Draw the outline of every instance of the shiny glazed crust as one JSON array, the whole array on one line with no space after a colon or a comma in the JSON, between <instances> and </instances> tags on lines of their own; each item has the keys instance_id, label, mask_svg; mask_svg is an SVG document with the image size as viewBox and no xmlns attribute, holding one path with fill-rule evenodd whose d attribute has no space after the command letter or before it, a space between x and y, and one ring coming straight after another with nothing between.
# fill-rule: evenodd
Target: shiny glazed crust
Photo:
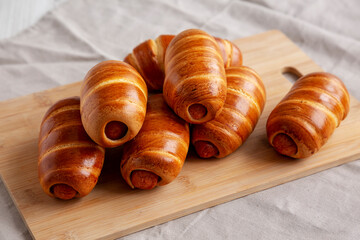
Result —
<instances>
[{"instance_id":1,"label":"shiny glazed crust","mask_svg":"<svg viewBox=\"0 0 360 240\"><path fill-rule=\"evenodd\" d=\"M164 98L168 105L173 109L176 114L185 120L190 123L198 124L212 120L221 110L224 104L226 96L226 80L224 64L218 44L212 36L203 31L194 29L190 29L182 32L175 37L170 43L165 55L165 79L163 89ZM194 119L189 112L189 107L194 104L200 104L206 108L206 115L200 119Z\"/></svg>"},{"instance_id":2,"label":"shiny glazed crust","mask_svg":"<svg viewBox=\"0 0 360 240\"><path fill-rule=\"evenodd\" d=\"M234 44L230 41L228 40L215 37L216 42L218 43L223 60L225 68L238 66L242 66L243 61L242 56L242 54L239 48Z\"/></svg>"},{"instance_id":3,"label":"shiny glazed crust","mask_svg":"<svg viewBox=\"0 0 360 240\"><path fill-rule=\"evenodd\" d=\"M136 47L133 50L124 60L124 62L128 63L134 67L143 77L147 85L149 91L162 91L165 76L164 71L164 63L165 53L168 46L170 42L174 37L174 35L161 35L154 40L150 39L140 44Z\"/></svg>"},{"instance_id":4,"label":"shiny glazed crust","mask_svg":"<svg viewBox=\"0 0 360 240\"><path fill-rule=\"evenodd\" d=\"M81 93L81 104L80 108L82 121L85 129L88 134L95 142L104 147L114 147L119 146L135 137L142 125L146 114L146 105L148 94L146 84L138 72L128 64L120 61L111 60L102 62L93 67L87 74L82 84ZM126 125L128 130L125 136L119 139L111 140L105 133L105 126L112 121L117 121Z\"/></svg>"},{"instance_id":5,"label":"shiny glazed crust","mask_svg":"<svg viewBox=\"0 0 360 240\"><path fill-rule=\"evenodd\" d=\"M161 178L157 185L159 186L167 184L174 180L181 170L188 152L189 144L189 124L174 114L164 101L162 94L149 96L146 117L142 128L137 136L132 140L124 145L123 155L121 162L121 173L126 182L133 188L134 187L131 181L131 173L136 170L146 170L154 173Z\"/></svg>"},{"instance_id":6,"label":"shiny glazed crust","mask_svg":"<svg viewBox=\"0 0 360 240\"><path fill-rule=\"evenodd\" d=\"M263 110L266 99L266 94L264 85L259 75L253 70L248 67L243 66L239 67L230 67L226 69L227 83L227 97L223 108L220 114L213 120L205 123L192 126L191 133L191 142L194 144L199 141L204 141L212 143L217 149L219 154L214 157L220 158L224 157L235 151L238 147L242 145L254 129Z\"/></svg>"},{"instance_id":7,"label":"shiny glazed crust","mask_svg":"<svg viewBox=\"0 0 360 240\"><path fill-rule=\"evenodd\" d=\"M349 95L347 90L341 80L332 74L321 72L306 75L297 80L288 93L274 109L271 113L267 121L267 133L269 142L276 150L285 155L295 158L302 158L307 157L315 153L325 144L341 121L346 117L349 111ZM280 144L274 146L273 141L279 133L293 141L296 151L292 154L285 154L288 150Z\"/></svg>"},{"instance_id":8,"label":"shiny glazed crust","mask_svg":"<svg viewBox=\"0 0 360 240\"><path fill-rule=\"evenodd\" d=\"M82 125L80 114L80 98L74 97L62 100L54 104L47 112L43 118L40 129L38 146L39 150L38 167L38 173L41 185L45 193L53 197L52 187L57 184L65 184L71 187L77 191L76 197L82 197L90 193L96 184L102 168L104 159L104 149L92 141L86 133Z\"/></svg>"},{"instance_id":9,"label":"shiny glazed crust","mask_svg":"<svg viewBox=\"0 0 360 240\"><path fill-rule=\"evenodd\" d=\"M132 52L125 57L124 61L131 65L141 74L145 81L147 85L149 91L162 91L165 77L164 62L165 54L168 46L171 41L176 35L161 35L154 40L150 39L140 44L134 48ZM242 66L242 54L239 48L231 42L231 41L215 37L216 42L218 43L219 47L224 63L224 67L237 66Z\"/></svg>"}]
</instances>

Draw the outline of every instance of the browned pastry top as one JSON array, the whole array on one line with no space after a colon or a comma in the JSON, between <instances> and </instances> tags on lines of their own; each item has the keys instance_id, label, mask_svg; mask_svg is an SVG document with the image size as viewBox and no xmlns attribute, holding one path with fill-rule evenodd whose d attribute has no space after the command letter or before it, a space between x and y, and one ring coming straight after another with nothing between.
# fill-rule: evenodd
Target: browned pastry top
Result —
<instances>
[{"instance_id":1,"label":"browned pastry top","mask_svg":"<svg viewBox=\"0 0 360 240\"><path fill-rule=\"evenodd\" d=\"M125 57L124 61L128 63L134 67L143 77L148 87L148 91L162 91L165 77L165 70L164 66L165 54L169 44L176 35L161 35L154 40L150 39L145 41L135 47L132 52ZM225 68L232 66L242 66L242 54L239 48L230 41L223 39L215 37L215 39L218 44L223 60Z\"/></svg>"},{"instance_id":2,"label":"browned pastry top","mask_svg":"<svg viewBox=\"0 0 360 240\"><path fill-rule=\"evenodd\" d=\"M192 142L199 156L203 158L213 157L222 158L234 152L248 137L254 129L263 110L266 99L266 94L264 85L260 77L255 71L248 67L244 66L238 67L230 67L226 69L227 83L227 97L223 108L221 112L215 119L205 123L197 125L193 125L192 130Z\"/></svg>"},{"instance_id":3,"label":"browned pastry top","mask_svg":"<svg viewBox=\"0 0 360 240\"><path fill-rule=\"evenodd\" d=\"M321 146L327 142L334 130L347 115L349 111L350 101L348 92L342 81L334 75L323 72L316 72L304 76L296 81L289 92L274 109L270 115L267 124L267 128L269 141L275 148L280 153L296 158L308 157L319 150ZM293 150L286 149L285 145Z\"/></svg>"},{"instance_id":4,"label":"browned pastry top","mask_svg":"<svg viewBox=\"0 0 360 240\"><path fill-rule=\"evenodd\" d=\"M175 113L190 123L202 123L213 119L220 111L225 101L226 95L226 80L224 64L218 44L212 36L203 31L194 29L190 29L182 32L175 37L171 42L165 54L165 80L163 89L164 97L169 106L173 109ZM206 115L199 119L195 119L189 112L189 108L194 104L199 104L206 108Z\"/></svg>"},{"instance_id":5,"label":"browned pastry top","mask_svg":"<svg viewBox=\"0 0 360 240\"><path fill-rule=\"evenodd\" d=\"M46 113L43 118L41 125L38 144L39 148L38 169L40 182L44 190L48 195L53 196L52 187L58 184L64 184L69 186L77 191L76 197L81 197L87 195L92 189L97 181L99 175L103 164L104 153L104 149L93 142L86 133L82 125L80 114L80 100L77 96L59 101L52 106Z\"/></svg>"},{"instance_id":6,"label":"browned pastry top","mask_svg":"<svg viewBox=\"0 0 360 240\"><path fill-rule=\"evenodd\" d=\"M112 60L102 62L93 67L87 74L82 85L81 92L81 116L84 127L89 135L95 142L104 147L113 147L121 145L131 139L137 134L141 127L146 113L147 89L145 82L137 71L127 63ZM125 129L122 137L118 139L114 139L105 133L112 133L111 129L106 129L107 124L113 125L113 121L123 125Z\"/></svg>"},{"instance_id":7,"label":"browned pastry top","mask_svg":"<svg viewBox=\"0 0 360 240\"><path fill-rule=\"evenodd\" d=\"M124 145L124 151L121 166L121 170L124 178L130 186L134 187L130 179L131 173L136 170L144 170L153 172L161 178L157 185L163 185L169 183L179 174L184 162L188 151L189 143L189 124L174 114L164 101L162 94L149 96L146 118L142 128L137 136L131 141Z\"/></svg>"},{"instance_id":8,"label":"browned pastry top","mask_svg":"<svg viewBox=\"0 0 360 240\"><path fill-rule=\"evenodd\" d=\"M162 91L164 78L165 78L164 62L166 49L171 41L174 37L174 35L161 35L154 40L150 39L140 44L134 48L133 52L126 56L127 57L123 60L133 66L143 77L147 84L149 92L150 91L158 90Z\"/></svg>"}]
</instances>

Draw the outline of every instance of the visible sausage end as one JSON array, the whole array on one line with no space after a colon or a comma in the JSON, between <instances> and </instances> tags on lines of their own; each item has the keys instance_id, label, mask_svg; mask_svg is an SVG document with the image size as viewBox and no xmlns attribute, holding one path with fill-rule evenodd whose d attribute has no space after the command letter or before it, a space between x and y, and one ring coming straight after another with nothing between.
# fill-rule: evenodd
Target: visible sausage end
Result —
<instances>
[{"instance_id":1,"label":"visible sausage end","mask_svg":"<svg viewBox=\"0 0 360 240\"><path fill-rule=\"evenodd\" d=\"M294 156L297 152L297 146L293 139L289 136L288 135L283 133L278 133L273 139L272 144L276 151L283 155L290 156L290 157Z\"/></svg>"},{"instance_id":2,"label":"visible sausage end","mask_svg":"<svg viewBox=\"0 0 360 240\"><path fill-rule=\"evenodd\" d=\"M192 104L188 109L190 115L193 119L198 120L199 120L206 116L207 112L207 108L201 104Z\"/></svg>"},{"instance_id":3,"label":"visible sausage end","mask_svg":"<svg viewBox=\"0 0 360 240\"><path fill-rule=\"evenodd\" d=\"M146 190L148 189L152 189L157 185L159 177L155 174L151 172L143 170L136 170L132 172L131 177L131 181L133 185L137 188Z\"/></svg>"},{"instance_id":4,"label":"visible sausage end","mask_svg":"<svg viewBox=\"0 0 360 240\"><path fill-rule=\"evenodd\" d=\"M194 143L194 146L197 153L201 158L210 158L215 156L219 154L219 152L216 146L210 142L206 141L198 141Z\"/></svg>"},{"instance_id":5,"label":"visible sausage end","mask_svg":"<svg viewBox=\"0 0 360 240\"><path fill-rule=\"evenodd\" d=\"M117 121L112 121L107 124L105 128L105 134L107 137L108 138L112 140L117 140L123 138L126 134L128 130L128 127L124 123Z\"/></svg>"},{"instance_id":6,"label":"visible sausage end","mask_svg":"<svg viewBox=\"0 0 360 240\"><path fill-rule=\"evenodd\" d=\"M57 184L52 187L52 191L55 197L60 199L67 200L71 199L75 197L77 193L77 191L70 186L65 184Z\"/></svg>"}]
</instances>

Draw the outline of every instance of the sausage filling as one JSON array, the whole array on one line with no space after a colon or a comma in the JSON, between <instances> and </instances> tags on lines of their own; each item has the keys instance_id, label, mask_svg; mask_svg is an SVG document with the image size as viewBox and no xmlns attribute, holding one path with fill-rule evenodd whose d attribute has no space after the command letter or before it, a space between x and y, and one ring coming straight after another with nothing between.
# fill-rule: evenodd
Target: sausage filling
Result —
<instances>
[{"instance_id":1,"label":"sausage filling","mask_svg":"<svg viewBox=\"0 0 360 240\"><path fill-rule=\"evenodd\" d=\"M273 139L272 144L276 150L278 152L283 155L290 156L292 156L296 154L297 152L297 146L293 139L289 136L288 135L283 133L278 133Z\"/></svg>"},{"instance_id":2,"label":"sausage filling","mask_svg":"<svg viewBox=\"0 0 360 240\"><path fill-rule=\"evenodd\" d=\"M70 186L65 184L56 184L52 186L51 191L54 195L55 197L60 199L67 200L71 199L75 197L77 193L77 191Z\"/></svg>"},{"instance_id":3,"label":"sausage filling","mask_svg":"<svg viewBox=\"0 0 360 240\"><path fill-rule=\"evenodd\" d=\"M151 172L143 170L136 170L132 172L131 177L131 181L133 185L137 188L142 189L152 189L157 185L159 178L157 175Z\"/></svg>"},{"instance_id":4,"label":"sausage filling","mask_svg":"<svg viewBox=\"0 0 360 240\"><path fill-rule=\"evenodd\" d=\"M107 124L105 128L105 134L107 137L108 138L112 140L117 140L123 138L126 134L128 130L128 128L124 123L117 121L112 121Z\"/></svg>"},{"instance_id":5,"label":"sausage filling","mask_svg":"<svg viewBox=\"0 0 360 240\"><path fill-rule=\"evenodd\" d=\"M206 116L207 112L207 108L201 104L192 104L188 109L190 115L193 119L198 120L199 120Z\"/></svg>"},{"instance_id":6,"label":"sausage filling","mask_svg":"<svg viewBox=\"0 0 360 240\"><path fill-rule=\"evenodd\" d=\"M195 149L198 155L202 158L210 158L218 155L219 153L219 152L216 146L210 142L206 141L196 141L194 144Z\"/></svg>"}]
</instances>

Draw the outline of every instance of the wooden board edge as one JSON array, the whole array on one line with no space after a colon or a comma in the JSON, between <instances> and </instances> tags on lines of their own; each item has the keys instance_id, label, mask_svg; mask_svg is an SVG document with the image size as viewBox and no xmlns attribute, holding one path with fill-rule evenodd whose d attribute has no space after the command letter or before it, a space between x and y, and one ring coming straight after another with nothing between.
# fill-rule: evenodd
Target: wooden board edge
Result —
<instances>
[{"instance_id":1,"label":"wooden board edge","mask_svg":"<svg viewBox=\"0 0 360 240\"><path fill-rule=\"evenodd\" d=\"M70 88L74 86L78 85L83 81L77 81L75 82L63 85L56 86L48 89L35 92L31 93L25 95L12 98L1 101L0 102L0 106L19 101L23 101L25 99L32 98L36 96L46 94L50 92L56 92L64 90L62 89ZM80 96L80 93L79 94Z\"/></svg>"},{"instance_id":2,"label":"wooden board edge","mask_svg":"<svg viewBox=\"0 0 360 240\"><path fill-rule=\"evenodd\" d=\"M273 181L261 183L259 186L251 187L246 190L228 195L196 206L185 209L181 209L176 212L141 225L124 230L120 232L110 234L103 237L97 239L101 240L105 240L118 238L144 230L191 214L225 203L231 201L244 197L251 194L259 192L297 180L329 169L335 167L351 162L360 158L360 153L347 157L339 159L336 161L329 162L323 165L320 165L302 172L295 173L291 172L287 174L273 180Z\"/></svg>"}]
</instances>

